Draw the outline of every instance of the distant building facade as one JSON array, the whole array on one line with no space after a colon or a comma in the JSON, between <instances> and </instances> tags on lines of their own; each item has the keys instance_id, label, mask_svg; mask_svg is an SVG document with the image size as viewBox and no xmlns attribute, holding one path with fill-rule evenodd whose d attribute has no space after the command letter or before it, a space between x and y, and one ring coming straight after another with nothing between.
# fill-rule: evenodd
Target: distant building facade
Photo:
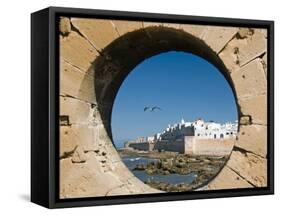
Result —
<instances>
[{"instance_id":1,"label":"distant building facade","mask_svg":"<svg viewBox=\"0 0 281 216\"><path fill-rule=\"evenodd\" d=\"M125 144L125 147L134 148L132 149L147 151L157 150L174 151L181 153L186 153L192 149L196 149L196 144L198 147L203 143L209 146L209 143L217 143L210 146L209 148L216 145L220 143L223 145L228 142L225 140L233 140L237 137L238 125L237 121L234 123L229 122L222 124L211 121L206 122L202 119L198 119L192 122L188 122L183 119L180 122L173 125L169 125L163 132L155 134L154 136L146 137L140 137L135 140L130 141ZM221 149L221 145L215 148L217 149Z\"/></svg>"}]
</instances>

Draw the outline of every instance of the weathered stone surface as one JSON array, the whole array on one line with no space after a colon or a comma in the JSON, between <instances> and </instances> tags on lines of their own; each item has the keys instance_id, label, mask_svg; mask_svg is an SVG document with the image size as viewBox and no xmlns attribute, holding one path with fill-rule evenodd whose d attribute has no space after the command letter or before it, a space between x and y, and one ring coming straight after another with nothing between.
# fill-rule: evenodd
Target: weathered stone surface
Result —
<instances>
[{"instance_id":1,"label":"weathered stone surface","mask_svg":"<svg viewBox=\"0 0 281 216\"><path fill-rule=\"evenodd\" d=\"M86 162L86 156L82 147L80 146L78 146L75 150L71 159L72 163L82 163Z\"/></svg>"},{"instance_id":2,"label":"weathered stone surface","mask_svg":"<svg viewBox=\"0 0 281 216\"><path fill-rule=\"evenodd\" d=\"M71 157L76 149L78 144L79 144L76 135L76 133L74 133L71 126L61 126L60 129L60 157L67 158L67 157Z\"/></svg>"},{"instance_id":3,"label":"weathered stone surface","mask_svg":"<svg viewBox=\"0 0 281 216\"><path fill-rule=\"evenodd\" d=\"M77 18L71 18L71 21L74 26L94 45L97 49L101 50L118 37L118 34L110 20L95 19Z\"/></svg>"},{"instance_id":4,"label":"weathered stone surface","mask_svg":"<svg viewBox=\"0 0 281 216\"><path fill-rule=\"evenodd\" d=\"M250 188L254 187L250 184L240 176L229 168L230 167L225 166L214 180L213 180L205 187L201 189L204 190L210 190L229 189L246 188Z\"/></svg>"},{"instance_id":5,"label":"weathered stone surface","mask_svg":"<svg viewBox=\"0 0 281 216\"><path fill-rule=\"evenodd\" d=\"M143 26L144 28L154 26L163 26L163 23L155 22L143 22Z\"/></svg>"},{"instance_id":6,"label":"weathered stone surface","mask_svg":"<svg viewBox=\"0 0 281 216\"><path fill-rule=\"evenodd\" d=\"M260 95L258 96L252 97L250 98L238 100L238 103L241 109L242 114L245 115L250 115L252 123L256 124L260 124L267 125L267 96L265 95Z\"/></svg>"},{"instance_id":7,"label":"weathered stone surface","mask_svg":"<svg viewBox=\"0 0 281 216\"><path fill-rule=\"evenodd\" d=\"M91 106L91 104L80 100L75 98L60 96L60 115L70 116L69 117L69 123L71 124L76 123L74 124L81 123L82 123L88 120L90 112ZM77 113L80 113L80 115L77 115Z\"/></svg>"},{"instance_id":8,"label":"weathered stone surface","mask_svg":"<svg viewBox=\"0 0 281 216\"><path fill-rule=\"evenodd\" d=\"M263 66L265 73L266 77L267 75L267 54L266 52L264 56L263 54L262 61Z\"/></svg>"},{"instance_id":9,"label":"weathered stone surface","mask_svg":"<svg viewBox=\"0 0 281 216\"><path fill-rule=\"evenodd\" d=\"M120 36L121 36L129 32L133 32L131 31L137 30L142 28L142 22L134 21L126 21L118 20L114 20L112 21Z\"/></svg>"},{"instance_id":10,"label":"weathered stone surface","mask_svg":"<svg viewBox=\"0 0 281 216\"><path fill-rule=\"evenodd\" d=\"M70 19L67 17L62 17L60 18L60 22L59 26L60 32L63 36L67 36L71 31L71 26Z\"/></svg>"},{"instance_id":11,"label":"weathered stone surface","mask_svg":"<svg viewBox=\"0 0 281 216\"><path fill-rule=\"evenodd\" d=\"M239 52L238 54L240 63L238 64L243 65L247 63L258 56L262 55L261 54L266 52L267 48L267 44L266 39L263 33L260 31L256 29L255 29L253 33L254 34L249 37L247 37L244 39L242 39L247 41L242 42L239 47Z\"/></svg>"},{"instance_id":12,"label":"weathered stone surface","mask_svg":"<svg viewBox=\"0 0 281 216\"><path fill-rule=\"evenodd\" d=\"M72 31L67 37L60 37L60 55L62 59L66 61L85 72L90 68L91 64L91 62L95 59L98 54L96 50L94 48L86 39L81 36L76 32Z\"/></svg>"},{"instance_id":13,"label":"weathered stone surface","mask_svg":"<svg viewBox=\"0 0 281 216\"><path fill-rule=\"evenodd\" d=\"M115 176L108 173L104 173L100 165L100 161L97 161L95 157L89 157L86 163L72 163L70 159L61 160L60 163L60 197L64 198L79 197L87 197L98 196L104 196L110 188L115 188L121 185L123 183L118 181Z\"/></svg>"},{"instance_id":14,"label":"weathered stone surface","mask_svg":"<svg viewBox=\"0 0 281 216\"><path fill-rule=\"evenodd\" d=\"M227 165L239 175L243 177L246 180L253 185L257 187L263 187L267 186L267 161L266 159L256 155L248 152L244 152L242 153L241 151L233 150L231 157L228 162Z\"/></svg>"},{"instance_id":15,"label":"weathered stone surface","mask_svg":"<svg viewBox=\"0 0 281 216\"><path fill-rule=\"evenodd\" d=\"M105 169L104 166L114 166L107 161L100 161L99 157L96 157L94 152L90 152L86 154L87 159L86 163L74 163L69 159L65 159L60 161L60 180L60 198L83 197L102 196L106 196L111 194L118 195L130 194L149 193L157 193L158 191L144 184L139 180L133 180L137 177L131 177L127 179L125 175L121 182L119 178L122 174L126 174L127 170L120 171L115 173L114 170L109 169ZM119 168L122 169L121 165Z\"/></svg>"},{"instance_id":16,"label":"weathered stone surface","mask_svg":"<svg viewBox=\"0 0 281 216\"><path fill-rule=\"evenodd\" d=\"M209 26L207 32L206 30L202 36L201 35L202 40L212 48L215 52L219 53L225 46L234 36L238 31L238 28L230 27L223 27Z\"/></svg>"},{"instance_id":17,"label":"weathered stone surface","mask_svg":"<svg viewBox=\"0 0 281 216\"><path fill-rule=\"evenodd\" d=\"M81 70L66 62L62 60L61 62L60 60L60 90L61 94L69 95L73 97L78 98L85 101L86 102L92 103L96 103L96 101L93 83L94 82L93 77L90 72L85 73Z\"/></svg>"},{"instance_id":18,"label":"weathered stone surface","mask_svg":"<svg viewBox=\"0 0 281 216\"><path fill-rule=\"evenodd\" d=\"M236 91L238 98L241 99L257 96L266 93L267 90L266 85L266 80L261 61L257 59L251 62L240 69L230 74L234 83L234 87Z\"/></svg>"},{"instance_id":19,"label":"weathered stone surface","mask_svg":"<svg viewBox=\"0 0 281 216\"><path fill-rule=\"evenodd\" d=\"M267 30L268 29L256 29L256 30L261 32L264 36L266 39L267 37L267 33L268 35Z\"/></svg>"},{"instance_id":20,"label":"weathered stone surface","mask_svg":"<svg viewBox=\"0 0 281 216\"><path fill-rule=\"evenodd\" d=\"M243 39L247 37L251 37L254 33L254 29L250 28L239 28L238 37L241 39Z\"/></svg>"},{"instance_id":21,"label":"weathered stone surface","mask_svg":"<svg viewBox=\"0 0 281 216\"><path fill-rule=\"evenodd\" d=\"M251 120L251 116L247 115L249 116L243 116L241 117L239 122L241 126L242 125L248 125L252 123Z\"/></svg>"},{"instance_id":22,"label":"weathered stone surface","mask_svg":"<svg viewBox=\"0 0 281 216\"><path fill-rule=\"evenodd\" d=\"M207 31L207 27L206 26L198 25L184 24L180 24L179 29L181 29L186 32L196 37L201 38L201 37L203 34L206 29Z\"/></svg>"},{"instance_id":23,"label":"weathered stone surface","mask_svg":"<svg viewBox=\"0 0 281 216\"><path fill-rule=\"evenodd\" d=\"M181 24L173 23L163 23L163 26L166 27L177 29L179 29L180 25Z\"/></svg>"},{"instance_id":24,"label":"weathered stone surface","mask_svg":"<svg viewBox=\"0 0 281 216\"><path fill-rule=\"evenodd\" d=\"M240 126L239 134L238 135L238 139L235 145L236 146L240 148L244 149L247 151L253 152L265 158L267 154L267 128L266 126L258 125L249 125L245 126Z\"/></svg>"},{"instance_id":25,"label":"weathered stone surface","mask_svg":"<svg viewBox=\"0 0 281 216\"><path fill-rule=\"evenodd\" d=\"M143 59L146 55L153 54L173 48L171 44L178 49L188 50L192 43L184 43L184 31L199 38L213 49L219 56L231 74L241 111L243 116L239 121L245 125L240 127L240 131L236 149L232 154L228 163L216 178L207 186L211 189L240 188L266 185L266 149L263 143L266 139L266 126L255 124L265 124L266 109L264 109L266 90L266 82L264 68L266 57L262 56L266 49L266 31L257 29L240 29L237 35L234 28L230 31L222 30L226 27L206 27L198 25L175 25L151 22L134 22L71 18L73 29L67 19L64 30L61 30L60 45L61 63L60 67L61 87L61 114L64 118L64 123L61 127L60 142L61 157L60 164L60 197L65 198L150 193L155 193L159 192L144 184L133 175L122 162L112 143L109 130L111 101L113 96L106 97L107 105L96 101L96 94L104 98L106 93L105 89L111 87L112 82L117 82L115 86L121 82L124 70L133 67L125 64L140 61L130 58L119 62L113 70L110 63L114 59L110 59L101 72L99 67L92 68L92 64L97 58L98 54L97 50L101 51L121 35L135 30L153 26L152 30L157 30L155 34L148 31L144 40L142 34L134 36L134 41L127 42L131 38L127 38L118 46L130 45L122 49L125 54L132 50L138 50L136 57ZM169 42L161 41L161 30L169 34ZM179 28L179 31L163 27ZM105 58L112 57L112 52L110 56L105 55ZM115 56L121 55L116 51ZM171 40L177 41L174 44ZM147 44L148 40L152 44Z\"/></svg>"},{"instance_id":26,"label":"weathered stone surface","mask_svg":"<svg viewBox=\"0 0 281 216\"><path fill-rule=\"evenodd\" d=\"M98 149L98 142L97 138L96 133L93 127L87 125L75 124L75 125L59 127L61 128L60 133L60 156L64 158L66 157L70 157L74 156L75 151L77 150L79 155L82 155L81 150L82 147L83 151L93 151L97 149Z\"/></svg>"},{"instance_id":27,"label":"weathered stone surface","mask_svg":"<svg viewBox=\"0 0 281 216\"><path fill-rule=\"evenodd\" d=\"M232 39L219 54L219 56L223 62L225 66L228 70L229 74L230 73L239 69L240 67L239 63L240 63L238 54L239 50L239 45L237 41L237 39Z\"/></svg>"},{"instance_id":28,"label":"weathered stone surface","mask_svg":"<svg viewBox=\"0 0 281 216\"><path fill-rule=\"evenodd\" d=\"M229 71L232 72L238 69L252 60L266 52L267 48L266 39L263 32L258 29L254 29L250 30L248 28L244 29L239 28L241 29L240 30L235 38L232 39L219 54L220 57Z\"/></svg>"}]
</instances>

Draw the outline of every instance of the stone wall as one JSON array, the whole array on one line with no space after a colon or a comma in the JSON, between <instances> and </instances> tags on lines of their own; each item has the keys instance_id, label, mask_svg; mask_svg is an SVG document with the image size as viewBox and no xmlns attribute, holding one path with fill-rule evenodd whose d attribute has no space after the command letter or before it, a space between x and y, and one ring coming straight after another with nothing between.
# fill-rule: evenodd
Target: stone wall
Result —
<instances>
[{"instance_id":1,"label":"stone wall","mask_svg":"<svg viewBox=\"0 0 281 216\"><path fill-rule=\"evenodd\" d=\"M217 156L221 155L221 156L230 154L234 145L235 141L234 139L199 139L195 137L187 136L185 138L185 154L194 155L213 155Z\"/></svg>"},{"instance_id":2,"label":"stone wall","mask_svg":"<svg viewBox=\"0 0 281 216\"><path fill-rule=\"evenodd\" d=\"M144 151L150 151L151 149L150 145L151 146L148 142L144 142L142 143L131 143L127 146L129 147L137 150Z\"/></svg>"},{"instance_id":3,"label":"stone wall","mask_svg":"<svg viewBox=\"0 0 281 216\"><path fill-rule=\"evenodd\" d=\"M172 141L166 140L162 140L155 143L153 150L159 150L170 151L174 152L185 153L185 143L183 139L179 139L179 140Z\"/></svg>"},{"instance_id":4,"label":"stone wall","mask_svg":"<svg viewBox=\"0 0 281 216\"><path fill-rule=\"evenodd\" d=\"M62 17L60 21L60 114L61 118L60 137L60 198L67 198L149 193L158 192L137 179L126 167L121 160L113 145L110 125L113 102L120 86L125 78L136 65L145 59L157 54L171 50L191 52L206 59L215 65L223 74L233 89L236 97L239 114L240 125L238 137L228 163L214 180L208 185L208 189L215 189L247 187L258 187L267 185L266 171L267 163L267 150L266 146L267 134L267 112L266 108L267 88L266 78L267 74L267 30L259 29L207 26L183 24L155 23L151 22L106 20Z\"/></svg>"}]
</instances>

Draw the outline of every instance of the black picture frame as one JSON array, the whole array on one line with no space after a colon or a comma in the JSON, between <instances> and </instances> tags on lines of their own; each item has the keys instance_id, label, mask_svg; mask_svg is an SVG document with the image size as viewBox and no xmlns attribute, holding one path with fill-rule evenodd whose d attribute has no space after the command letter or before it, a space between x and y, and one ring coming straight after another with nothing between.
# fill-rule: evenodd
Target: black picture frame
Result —
<instances>
[{"instance_id":1,"label":"black picture frame","mask_svg":"<svg viewBox=\"0 0 281 216\"><path fill-rule=\"evenodd\" d=\"M76 207L81 206L108 205L118 204L186 200L212 198L245 196L274 194L274 21L238 19L177 15L145 13L103 10L83 9L55 7L50 7L36 12L31 15L31 201L48 208ZM128 20L157 21L173 23L198 24L205 25L217 25L243 27L249 27L266 28L268 31L268 69L267 78L268 101L267 105L268 111L268 140L267 144L268 150L268 186L260 188L233 189L206 191L196 191L176 193L155 194L84 198L63 199L59 199L58 194L58 182L59 168L58 164L59 120L59 91L58 34L58 22L60 16L115 19Z\"/></svg>"}]
</instances>

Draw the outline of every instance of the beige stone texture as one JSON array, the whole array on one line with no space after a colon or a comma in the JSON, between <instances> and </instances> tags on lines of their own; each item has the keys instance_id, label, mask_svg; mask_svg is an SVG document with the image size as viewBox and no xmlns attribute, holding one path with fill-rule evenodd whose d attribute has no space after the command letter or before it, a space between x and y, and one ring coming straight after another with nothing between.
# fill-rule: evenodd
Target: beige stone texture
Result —
<instances>
[{"instance_id":1,"label":"beige stone texture","mask_svg":"<svg viewBox=\"0 0 281 216\"><path fill-rule=\"evenodd\" d=\"M265 53L266 53L267 47L266 39L263 32L258 29L251 29L245 28L241 29L241 27L236 37L231 40L219 54L220 57L223 61L226 67L230 73L238 69L249 62Z\"/></svg>"},{"instance_id":2,"label":"beige stone texture","mask_svg":"<svg viewBox=\"0 0 281 216\"><path fill-rule=\"evenodd\" d=\"M78 145L78 141L76 135L76 133L74 133L71 126L61 126L60 129L60 157L71 157L76 149Z\"/></svg>"},{"instance_id":3,"label":"beige stone texture","mask_svg":"<svg viewBox=\"0 0 281 216\"><path fill-rule=\"evenodd\" d=\"M60 93L62 94L69 95L76 98L86 101L90 103L94 103L96 102L93 83L94 82L93 77L90 72L84 72L78 68L73 65L68 63L65 61L61 60L60 63L60 72L61 70L60 77Z\"/></svg>"},{"instance_id":4,"label":"beige stone texture","mask_svg":"<svg viewBox=\"0 0 281 216\"><path fill-rule=\"evenodd\" d=\"M64 60L85 72L88 70L91 65L92 62L98 54L94 47L84 38L76 32L72 31L67 37L60 37L60 57Z\"/></svg>"},{"instance_id":5,"label":"beige stone texture","mask_svg":"<svg viewBox=\"0 0 281 216\"><path fill-rule=\"evenodd\" d=\"M263 54L262 61L262 62L264 69L266 77L267 75L267 57L268 59L267 54L266 52L264 56Z\"/></svg>"},{"instance_id":6,"label":"beige stone texture","mask_svg":"<svg viewBox=\"0 0 281 216\"><path fill-rule=\"evenodd\" d=\"M112 22L115 27L116 28L119 35L121 36L129 32L133 32L132 31L141 29L143 24L141 23L143 22L133 21L116 20L113 20Z\"/></svg>"},{"instance_id":7,"label":"beige stone texture","mask_svg":"<svg viewBox=\"0 0 281 216\"><path fill-rule=\"evenodd\" d=\"M249 116L241 116L240 119L239 124L242 125L247 125L251 124L251 116L247 115Z\"/></svg>"},{"instance_id":8,"label":"beige stone texture","mask_svg":"<svg viewBox=\"0 0 281 216\"><path fill-rule=\"evenodd\" d=\"M205 190L224 189L228 189L247 188L253 188L253 186L231 169L227 166L225 166L215 179L209 184L205 187L201 189Z\"/></svg>"},{"instance_id":9,"label":"beige stone texture","mask_svg":"<svg viewBox=\"0 0 281 216\"><path fill-rule=\"evenodd\" d=\"M243 38L236 40L237 46L239 49L238 53L239 59L239 65L242 66L249 62L255 58L261 55L266 52L267 48L266 39L264 35L264 33L257 29L254 29L252 33L249 34Z\"/></svg>"},{"instance_id":10,"label":"beige stone texture","mask_svg":"<svg viewBox=\"0 0 281 216\"><path fill-rule=\"evenodd\" d=\"M238 52L239 52L239 43L237 39L234 39L230 41L219 54L220 59L222 60L229 73L231 73L239 69L240 68Z\"/></svg>"},{"instance_id":11,"label":"beige stone texture","mask_svg":"<svg viewBox=\"0 0 281 216\"><path fill-rule=\"evenodd\" d=\"M61 19L60 29L60 114L63 120L60 130L60 198L67 198L152 193L158 193L159 191L151 188L136 178L122 162L111 140L110 123L111 106L116 92L123 79L135 64L152 55L169 50L174 46L178 49L188 52L190 48L202 55L208 53L207 58L214 60L218 63L222 62L230 74L229 80L233 83L239 106L240 120L241 124L238 139L227 164L222 170L206 187L211 189L241 188L267 186L266 172L267 164L266 133L267 129L266 122L266 70L267 66L266 57L266 31L259 29L248 29L194 25L187 24L173 25L154 22L128 22L124 21L74 18ZM119 36L123 36L126 40L122 40L121 54L120 50L108 50L108 45L115 41ZM145 36L139 32L134 36L135 31L148 27L154 27ZM161 30L169 34L165 43L161 42ZM101 56L105 49L113 54L114 60L107 55ZM123 58L124 54L130 51L134 58ZM183 32L189 33L194 36L195 43L190 43L191 37ZM155 42L148 44L137 44L143 42ZM99 72L99 66L104 68ZM97 58L100 62L96 66ZM206 43L211 49L207 49ZM113 92L111 86L115 87ZM182 44L177 42L182 40ZM133 51L137 48L137 53ZM119 62L115 59L119 57ZM112 92L107 92L109 88ZM118 56L122 55L122 59Z\"/></svg>"},{"instance_id":12,"label":"beige stone texture","mask_svg":"<svg viewBox=\"0 0 281 216\"><path fill-rule=\"evenodd\" d=\"M79 145L75 150L73 154L71 159L72 163L82 163L86 162L86 156L84 152L84 149Z\"/></svg>"},{"instance_id":13,"label":"beige stone texture","mask_svg":"<svg viewBox=\"0 0 281 216\"><path fill-rule=\"evenodd\" d=\"M234 36L238 31L238 28L230 27L222 27L210 26L204 33L201 37L207 45L217 53L219 53L225 46Z\"/></svg>"},{"instance_id":14,"label":"beige stone texture","mask_svg":"<svg viewBox=\"0 0 281 216\"><path fill-rule=\"evenodd\" d=\"M181 29L186 32L196 37L201 38L203 34L207 29L205 26L201 25L184 24L183 24L180 24L179 29Z\"/></svg>"},{"instance_id":15,"label":"beige stone texture","mask_svg":"<svg viewBox=\"0 0 281 216\"><path fill-rule=\"evenodd\" d=\"M234 87L237 95L239 99L243 99L258 96L265 93L267 90L266 79L261 61L259 60L261 59L256 59L244 66L240 69L232 73L231 72L231 77L234 83Z\"/></svg>"},{"instance_id":16,"label":"beige stone texture","mask_svg":"<svg viewBox=\"0 0 281 216\"><path fill-rule=\"evenodd\" d=\"M251 37L254 33L254 29L252 28L247 28L241 27L243 28L239 28L238 37L241 39L248 38L246 37Z\"/></svg>"},{"instance_id":17,"label":"beige stone texture","mask_svg":"<svg viewBox=\"0 0 281 216\"><path fill-rule=\"evenodd\" d=\"M249 152L243 152L235 150L233 150L231 156L227 164L228 168L229 167L239 175L249 182L251 184L256 187L263 187L267 186L267 160L264 158Z\"/></svg>"},{"instance_id":18,"label":"beige stone texture","mask_svg":"<svg viewBox=\"0 0 281 216\"><path fill-rule=\"evenodd\" d=\"M60 96L60 115L69 116L69 123L72 124L76 124L85 122L89 117L91 112L91 104L79 99L71 97L64 96ZM80 115L76 115L77 113L81 113Z\"/></svg>"},{"instance_id":19,"label":"beige stone texture","mask_svg":"<svg viewBox=\"0 0 281 216\"><path fill-rule=\"evenodd\" d=\"M76 125L65 126L61 126L60 129L60 156L65 157L72 157L74 152L74 151L83 149L83 151L93 151L98 149L97 143L96 134L91 126L75 124Z\"/></svg>"},{"instance_id":20,"label":"beige stone texture","mask_svg":"<svg viewBox=\"0 0 281 216\"><path fill-rule=\"evenodd\" d=\"M174 23L163 23L163 26L166 27L177 29L181 28L180 27L180 24Z\"/></svg>"},{"instance_id":21,"label":"beige stone texture","mask_svg":"<svg viewBox=\"0 0 281 216\"><path fill-rule=\"evenodd\" d=\"M143 22L143 26L144 28L154 26L159 26L157 27L162 26L163 26L163 23L157 22Z\"/></svg>"},{"instance_id":22,"label":"beige stone texture","mask_svg":"<svg viewBox=\"0 0 281 216\"><path fill-rule=\"evenodd\" d=\"M71 26L70 19L66 17L61 17L60 20L60 24L59 29L60 27L60 32L63 36L67 36L71 31Z\"/></svg>"},{"instance_id":23,"label":"beige stone texture","mask_svg":"<svg viewBox=\"0 0 281 216\"><path fill-rule=\"evenodd\" d=\"M240 126L240 128L236 144L234 145L238 147L254 153L263 157L266 158L267 154L267 127L262 125L255 125L251 124L253 125L244 125Z\"/></svg>"},{"instance_id":24,"label":"beige stone texture","mask_svg":"<svg viewBox=\"0 0 281 216\"><path fill-rule=\"evenodd\" d=\"M116 30L113 25L111 20L94 19L78 18L71 18L71 21L74 26L98 49L101 50L108 45L115 39L119 36Z\"/></svg>"},{"instance_id":25,"label":"beige stone texture","mask_svg":"<svg viewBox=\"0 0 281 216\"><path fill-rule=\"evenodd\" d=\"M258 96L257 96L245 99L238 100L238 103L240 107L241 111L242 114L251 116L251 119L252 123L257 124L267 125L267 96L265 95L260 95Z\"/></svg>"}]
</instances>

